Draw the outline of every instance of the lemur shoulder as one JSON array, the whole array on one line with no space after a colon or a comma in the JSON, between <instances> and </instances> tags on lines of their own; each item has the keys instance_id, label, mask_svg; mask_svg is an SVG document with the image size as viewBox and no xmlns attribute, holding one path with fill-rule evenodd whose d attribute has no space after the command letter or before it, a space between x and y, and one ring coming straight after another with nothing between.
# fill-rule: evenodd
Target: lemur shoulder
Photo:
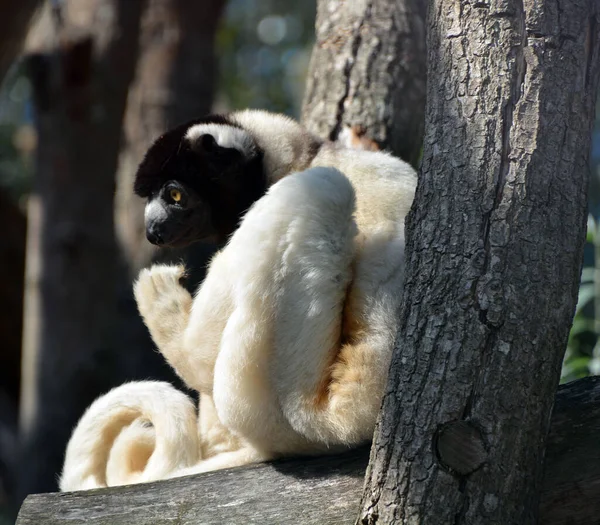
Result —
<instances>
[{"instance_id":1,"label":"lemur shoulder","mask_svg":"<svg viewBox=\"0 0 600 525\"><path fill-rule=\"evenodd\" d=\"M198 419L188 398L166 383L142 382L119 386L94 402L79 422L69 442L60 486L63 491L159 479L241 465L293 454L320 454L355 446L371 439L380 405L397 328L404 267L404 219L413 201L417 174L408 164L386 153L348 149L335 142L321 141L287 116L248 110L223 116L213 116L187 123L166 133L155 142L140 165L135 182L135 193L147 199L145 218L148 239L158 245L175 246L210 238L227 243L212 259L205 279L193 298L179 282L186 272L182 266L154 266L141 272L134 288L138 308L159 350L187 385L202 394Z\"/></svg>"}]
</instances>

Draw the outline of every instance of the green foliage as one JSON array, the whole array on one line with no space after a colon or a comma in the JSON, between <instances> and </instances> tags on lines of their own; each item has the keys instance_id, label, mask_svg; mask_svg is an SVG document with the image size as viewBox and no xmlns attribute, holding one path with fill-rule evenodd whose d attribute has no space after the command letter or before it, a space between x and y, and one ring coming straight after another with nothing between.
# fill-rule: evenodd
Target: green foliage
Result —
<instances>
[{"instance_id":1,"label":"green foliage","mask_svg":"<svg viewBox=\"0 0 600 525\"><path fill-rule=\"evenodd\" d=\"M563 365L561 381L566 382L590 375L600 375L600 223L590 215L588 221L586 244L586 250L588 255L593 252L594 266L584 266L581 276L581 282L577 306L573 324L569 337L567 349Z\"/></svg>"}]
</instances>

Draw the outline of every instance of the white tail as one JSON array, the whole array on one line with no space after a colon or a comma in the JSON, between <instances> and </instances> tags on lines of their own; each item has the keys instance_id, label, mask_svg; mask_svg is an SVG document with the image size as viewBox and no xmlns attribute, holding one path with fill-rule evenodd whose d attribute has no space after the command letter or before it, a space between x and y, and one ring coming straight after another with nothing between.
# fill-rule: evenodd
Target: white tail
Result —
<instances>
[{"instance_id":1,"label":"white tail","mask_svg":"<svg viewBox=\"0 0 600 525\"><path fill-rule=\"evenodd\" d=\"M199 450L196 412L192 400L169 384L163 382L145 381L121 385L96 400L87 410L78 423L68 443L60 486L61 491L83 490L114 485L151 481L164 478L174 471L194 465L198 460Z\"/></svg>"}]
</instances>

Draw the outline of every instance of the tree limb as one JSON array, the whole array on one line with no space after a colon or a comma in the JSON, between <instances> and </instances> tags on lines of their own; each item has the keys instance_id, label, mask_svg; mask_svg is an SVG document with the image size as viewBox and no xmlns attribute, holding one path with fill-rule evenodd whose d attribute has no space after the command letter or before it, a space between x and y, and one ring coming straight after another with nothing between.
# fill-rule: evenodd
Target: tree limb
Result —
<instances>
[{"instance_id":1,"label":"tree limb","mask_svg":"<svg viewBox=\"0 0 600 525\"><path fill-rule=\"evenodd\" d=\"M347 131L373 142L378 148L390 150L405 160L415 165L420 156L424 122L426 60L424 17L427 3L420 0L319 0L316 24L316 41L311 59L301 119L311 131L325 139L338 140Z\"/></svg>"}]
</instances>

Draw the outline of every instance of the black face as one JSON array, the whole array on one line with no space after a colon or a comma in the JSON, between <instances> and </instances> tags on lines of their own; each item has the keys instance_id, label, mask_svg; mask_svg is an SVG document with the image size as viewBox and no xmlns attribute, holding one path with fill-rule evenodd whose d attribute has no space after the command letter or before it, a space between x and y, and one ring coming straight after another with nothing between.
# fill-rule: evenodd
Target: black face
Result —
<instances>
[{"instance_id":1,"label":"black face","mask_svg":"<svg viewBox=\"0 0 600 525\"><path fill-rule=\"evenodd\" d=\"M168 132L157 140L147 153L137 172L134 189L137 194L148 199L145 212L146 234L149 241L156 245L177 247L203 240L222 242L236 229L243 214L266 190L266 178L263 171L262 152L256 145L243 153L237 149L220 146L212 135L206 134L197 137L192 146L185 136L191 126L204 123L217 123L235 127L224 117L214 116L188 123Z\"/></svg>"},{"instance_id":2,"label":"black face","mask_svg":"<svg viewBox=\"0 0 600 525\"><path fill-rule=\"evenodd\" d=\"M184 183L173 180L164 184L157 193L148 200L145 211L146 238L153 244L160 245L179 246L189 244L195 241L204 239L209 240L214 229L209 212L210 206L202 201L194 190Z\"/></svg>"}]
</instances>

